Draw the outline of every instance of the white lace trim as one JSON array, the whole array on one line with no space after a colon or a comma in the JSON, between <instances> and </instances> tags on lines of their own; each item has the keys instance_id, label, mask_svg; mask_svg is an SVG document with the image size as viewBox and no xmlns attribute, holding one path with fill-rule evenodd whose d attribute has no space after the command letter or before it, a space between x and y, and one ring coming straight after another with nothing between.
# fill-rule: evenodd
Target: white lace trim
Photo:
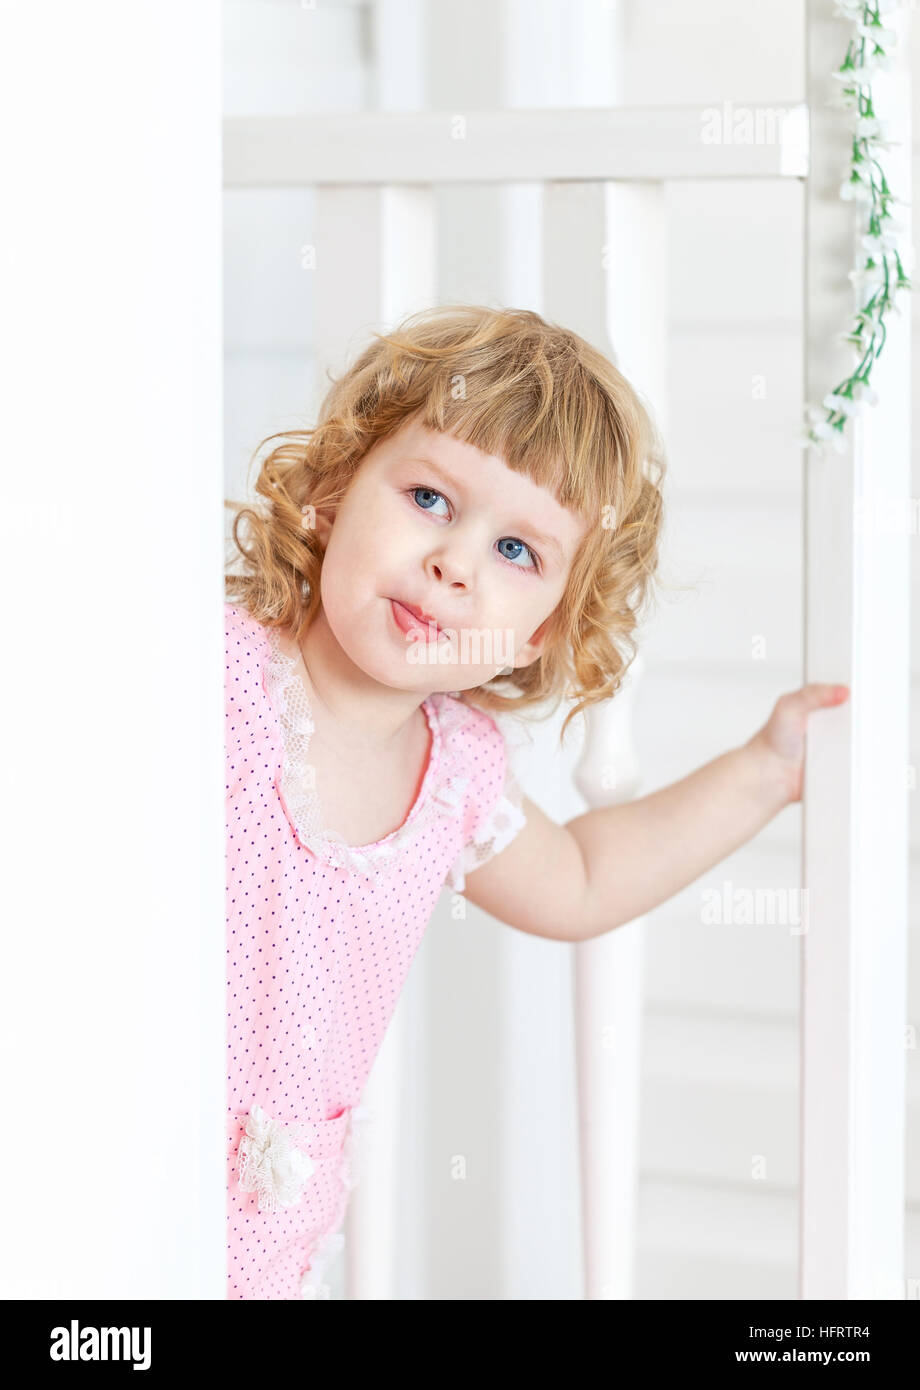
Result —
<instances>
[{"instance_id":1,"label":"white lace trim","mask_svg":"<svg viewBox=\"0 0 920 1390\"><path fill-rule=\"evenodd\" d=\"M459 817L470 778L462 776L446 776L443 765L445 737L436 706L432 705L432 743L428 767L417 802L402 825L382 839L368 846L349 846L341 834L325 827L312 768L308 759L309 741L315 729L304 684L297 671L297 660L281 650L277 627L266 628L272 654L265 669L266 691L281 722L285 748L280 788L300 842L325 863L369 876L391 865L401 851L439 815Z\"/></svg>"},{"instance_id":2,"label":"white lace trim","mask_svg":"<svg viewBox=\"0 0 920 1390\"><path fill-rule=\"evenodd\" d=\"M330 1287L325 1278L329 1264L341 1254L344 1248L345 1236L341 1230L332 1230L322 1237L310 1257L310 1266L301 1277L300 1292L303 1299L329 1298ZM364 1105L358 1105L350 1110L348 1127L340 1162L339 1174L346 1197L341 1219L343 1222L347 1209L348 1196L358 1181L359 1160L363 1146L360 1138L363 1127L370 1118L370 1112Z\"/></svg>"},{"instance_id":3,"label":"white lace trim","mask_svg":"<svg viewBox=\"0 0 920 1390\"><path fill-rule=\"evenodd\" d=\"M533 744L533 734L514 716L507 713L491 714L504 739L506 763L502 794L485 822L479 827L449 870L444 882L445 888L461 893L465 887L466 875L489 860L507 846L527 823L522 807L523 790L518 779L518 772L522 770L527 755Z\"/></svg>"}]
</instances>

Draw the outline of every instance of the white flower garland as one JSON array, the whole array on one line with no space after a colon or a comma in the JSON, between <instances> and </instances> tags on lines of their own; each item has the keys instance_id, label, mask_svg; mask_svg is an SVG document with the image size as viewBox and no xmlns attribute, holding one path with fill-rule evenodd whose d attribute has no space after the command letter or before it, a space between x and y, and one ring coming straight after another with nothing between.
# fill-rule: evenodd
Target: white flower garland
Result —
<instances>
[{"instance_id":1,"label":"white flower garland","mask_svg":"<svg viewBox=\"0 0 920 1390\"><path fill-rule=\"evenodd\" d=\"M889 309L899 314L893 295L912 288L903 266L907 256L898 253L896 233L905 229L889 212L890 203L901 202L891 192L877 153L892 147L874 110L871 84L876 72L890 70L890 54L899 39L896 31L884 27L881 16L900 9L901 0L836 0L835 16L847 19L856 27L842 66L832 75L843 85L828 104L852 111L856 116L853 130L851 163L839 193L842 199L859 203L864 210L862 230L863 264L849 273L849 279L869 296L856 315L852 329L836 338L853 347L858 361L852 373L823 398L823 411L812 405L805 407L809 425L802 447L832 443L837 452L845 452L844 430L848 419L879 400L869 383L871 368L883 349L887 332L883 318Z\"/></svg>"}]
</instances>

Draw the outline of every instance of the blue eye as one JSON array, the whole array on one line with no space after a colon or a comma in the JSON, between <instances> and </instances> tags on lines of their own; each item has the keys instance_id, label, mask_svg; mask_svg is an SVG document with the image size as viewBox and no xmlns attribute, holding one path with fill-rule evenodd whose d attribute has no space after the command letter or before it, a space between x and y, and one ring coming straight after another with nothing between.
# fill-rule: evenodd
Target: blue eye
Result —
<instances>
[{"instance_id":1,"label":"blue eye","mask_svg":"<svg viewBox=\"0 0 920 1390\"><path fill-rule=\"evenodd\" d=\"M502 558L513 567L524 570L529 569L539 572L540 568L538 558L531 548L521 541L514 538L506 537L498 542L499 546L509 544L513 547L519 547L512 557L502 553ZM431 511L435 501L440 500L446 504L446 500L440 493L422 486L418 486L410 490L410 494L420 509ZM516 563L522 553L526 553L532 562L529 566Z\"/></svg>"},{"instance_id":2,"label":"blue eye","mask_svg":"<svg viewBox=\"0 0 920 1390\"><path fill-rule=\"evenodd\" d=\"M424 487L417 487L412 490L414 499L422 509L431 510L431 503L427 501L418 503L418 493L427 499L435 499L439 498L444 501L440 494Z\"/></svg>"},{"instance_id":3,"label":"blue eye","mask_svg":"<svg viewBox=\"0 0 920 1390\"><path fill-rule=\"evenodd\" d=\"M498 542L499 546L507 544L520 548L513 557L504 554L505 559L512 563L518 558L521 552L526 552L530 557L532 562L531 566L523 565L517 565L518 568L538 568L536 557L531 549L525 543L513 538L507 537Z\"/></svg>"}]
</instances>

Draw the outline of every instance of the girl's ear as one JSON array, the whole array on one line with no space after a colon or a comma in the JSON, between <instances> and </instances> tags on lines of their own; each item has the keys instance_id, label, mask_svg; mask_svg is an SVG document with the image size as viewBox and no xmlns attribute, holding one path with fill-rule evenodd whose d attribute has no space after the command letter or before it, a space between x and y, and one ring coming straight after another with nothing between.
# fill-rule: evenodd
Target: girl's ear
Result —
<instances>
[{"instance_id":1,"label":"girl's ear","mask_svg":"<svg viewBox=\"0 0 920 1390\"><path fill-rule=\"evenodd\" d=\"M550 614L536 630L516 655L512 664L514 668L528 666L542 654L547 643L552 638L552 624L553 614Z\"/></svg>"},{"instance_id":2,"label":"girl's ear","mask_svg":"<svg viewBox=\"0 0 920 1390\"><path fill-rule=\"evenodd\" d=\"M334 519L333 510L321 507L316 509L315 522L315 530L324 551L330 536Z\"/></svg>"}]
</instances>

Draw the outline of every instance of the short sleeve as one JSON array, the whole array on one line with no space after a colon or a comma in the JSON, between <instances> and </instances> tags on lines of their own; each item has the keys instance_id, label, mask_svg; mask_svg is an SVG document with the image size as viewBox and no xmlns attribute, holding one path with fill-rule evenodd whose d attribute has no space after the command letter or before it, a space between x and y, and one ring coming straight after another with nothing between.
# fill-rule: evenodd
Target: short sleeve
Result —
<instances>
[{"instance_id":1,"label":"short sleeve","mask_svg":"<svg viewBox=\"0 0 920 1390\"><path fill-rule=\"evenodd\" d=\"M224 732L228 796L239 794L259 759L258 754L273 737L269 712L262 685L262 670L268 645L263 628L243 606L224 603L225 683L225 717Z\"/></svg>"},{"instance_id":2,"label":"short sleeve","mask_svg":"<svg viewBox=\"0 0 920 1390\"><path fill-rule=\"evenodd\" d=\"M484 864L509 845L526 823L526 817L522 808L523 791L519 780L527 750L532 746L532 737L519 720L509 715L495 715L488 718L489 734L487 748L487 760L491 758L493 774L495 760L500 760L501 772L497 781L498 795L494 790L496 783L494 775L488 780L493 789L489 797L482 795L481 782L474 782L473 793L481 799L472 829L460 853L448 871L443 885L454 892L462 892L465 887L466 875Z\"/></svg>"}]
</instances>

